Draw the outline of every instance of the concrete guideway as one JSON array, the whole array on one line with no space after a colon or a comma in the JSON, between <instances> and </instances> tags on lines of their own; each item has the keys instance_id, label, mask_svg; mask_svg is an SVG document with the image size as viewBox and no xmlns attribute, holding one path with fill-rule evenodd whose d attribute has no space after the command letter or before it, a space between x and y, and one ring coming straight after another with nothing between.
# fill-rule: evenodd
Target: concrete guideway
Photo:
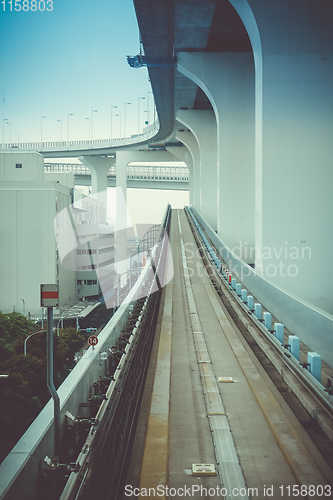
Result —
<instances>
[{"instance_id":1,"label":"concrete guideway","mask_svg":"<svg viewBox=\"0 0 333 500\"><path fill-rule=\"evenodd\" d=\"M135 456L138 461L138 450L142 445L143 455L141 475L137 464L135 474L129 474L126 484L137 488L144 496L145 489L163 487L173 488L181 494L185 486L193 489L193 498L203 498L204 488L212 494L208 498L221 498L220 491L227 484L225 478L217 476L192 476L192 464L214 464L217 470L221 470L215 456L210 421L223 418L228 422L245 481L243 492L248 496L234 496L234 498L262 498L266 497L284 498L288 490L303 484L305 488L319 488L328 484L331 471L307 435L253 355L225 310L205 271L184 213L180 213L180 227L177 218L177 214L173 211L170 236L175 270L174 280L165 289L164 311L168 314L161 318L162 329L155 371L153 359L151 364L156 375L145 441L143 445L142 427L146 425L142 418L139 423ZM210 363L198 363L193 334L193 305L197 310L202 333L200 340L205 342ZM225 415L210 415L200 381L209 366L212 371L209 378L212 394L205 389L209 399L221 398ZM193 300L191 306L184 285L184 270L189 277ZM164 408L164 425L156 425L156 396L159 409ZM233 383L217 383L218 377L232 377ZM180 241L183 237L185 245L182 257ZM161 470L162 461L167 470ZM214 384L218 392L214 392Z\"/></svg>"}]
</instances>

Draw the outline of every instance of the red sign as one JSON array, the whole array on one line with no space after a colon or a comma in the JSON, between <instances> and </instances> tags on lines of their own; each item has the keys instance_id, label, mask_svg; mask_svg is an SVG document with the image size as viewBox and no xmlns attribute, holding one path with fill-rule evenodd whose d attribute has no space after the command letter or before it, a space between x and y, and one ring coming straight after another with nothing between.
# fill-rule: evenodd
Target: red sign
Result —
<instances>
[{"instance_id":1,"label":"red sign","mask_svg":"<svg viewBox=\"0 0 333 500\"><path fill-rule=\"evenodd\" d=\"M41 287L41 306L44 307L55 307L59 305L59 295L58 286L54 284L42 284Z\"/></svg>"},{"instance_id":2,"label":"red sign","mask_svg":"<svg viewBox=\"0 0 333 500\"><path fill-rule=\"evenodd\" d=\"M89 345L93 346L97 345L98 341L98 338L95 336L90 336L88 339L88 341Z\"/></svg>"}]
</instances>

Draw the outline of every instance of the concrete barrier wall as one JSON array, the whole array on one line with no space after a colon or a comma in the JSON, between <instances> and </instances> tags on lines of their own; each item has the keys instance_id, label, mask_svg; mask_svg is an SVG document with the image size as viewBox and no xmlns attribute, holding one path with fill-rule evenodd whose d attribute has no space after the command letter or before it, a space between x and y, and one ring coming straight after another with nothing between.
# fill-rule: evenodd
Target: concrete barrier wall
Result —
<instances>
[{"instance_id":1,"label":"concrete barrier wall","mask_svg":"<svg viewBox=\"0 0 333 500\"><path fill-rule=\"evenodd\" d=\"M317 352L328 365L333 368L333 316L308 303L302 301L283 290L275 286L263 278L257 275L254 269L236 257L223 243L219 237L194 207L190 207L190 210L200 223L204 229L231 272L238 278L257 300L295 335L299 337L304 344L308 346L310 350Z\"/></svg>"},{"instance_id":2,"label":"concrete barrier wall","mask_svg":"<svg viewBox=\"0 0 333 500\"><path fill-rule=\"evenodd\" d=\"M47 468L43 461L46 455L53 459L54 451L53 400L50 400L22 437L2 463L0 467L0 499L15 500L22 498L29 500L35 499L38 475L40 466ZM128 318L130 304L123 304L100 333L98 337L98 344L95 348L90 347L63 383L58 390L60 402L61 435L63 435L65 423L65 414L67 410L77 416L80 403L88 401L92 386L100 377L106 374L106 360L100 360L100 353L106 351L114 345Z\"/></svg>"}]
</instances>

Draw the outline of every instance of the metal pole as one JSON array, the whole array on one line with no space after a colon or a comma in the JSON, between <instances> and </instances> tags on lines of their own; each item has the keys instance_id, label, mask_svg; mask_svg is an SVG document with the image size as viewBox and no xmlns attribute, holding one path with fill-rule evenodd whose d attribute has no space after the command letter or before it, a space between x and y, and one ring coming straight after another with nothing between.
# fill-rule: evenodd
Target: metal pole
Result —
<instances>
[{"instance_id":1,"label":"metal pole","mask_svg":"<svg viewBox=\"0 0 333 500\"><path fill-rule=\"evenodd\" d=\"M116 110L117 106L111 106L111 137L110 135L112 141L112 109L115 108Z\"/></svg>"},{"instance_id":2,"label":"metal pole","mask_svg":"<svg viewBox=\"0 0 333 500\"><path fill-rule=\"evenodd\" d=\"M4 139L4 128L5 120L7 123L7 119L5 118L3 118L3 146L5 142Z\"/></svg>"},{"instance_id":3,"label":"metal pole","mask_svg":"<svg viewBox=\"0 0 333 500\"><path fill-rule=\"evenodd\" d=\"M48 307L47 310L48 327L47 328L47 385L51 395L54 401L54 453L55 457L58 457L60 450L60 400L55 388L53 381L53 307Z\"/></svg>"}]
</instances>

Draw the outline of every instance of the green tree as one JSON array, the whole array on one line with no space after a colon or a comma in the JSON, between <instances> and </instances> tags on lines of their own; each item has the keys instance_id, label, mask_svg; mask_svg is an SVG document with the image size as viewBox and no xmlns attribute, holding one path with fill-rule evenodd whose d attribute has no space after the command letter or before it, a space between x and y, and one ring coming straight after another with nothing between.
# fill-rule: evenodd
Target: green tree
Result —
<instances>
[{"instance_id":1,"label":"green tree","mask_svg":"<svg viewBox=\"0 0 333 500\"><path fill-rule=\"evenodd\" d=\"M30 337L26 345L27 355L24 357L24 340L36 329L36 325L18 313L4 314L0 313L0 370L2 374L8 374L9 378L0 379L0 460L1 462L36 417L42 408L50 398L47 382L46 370L47 366L47 337L46 332L40 332ZM83 347L85 340L84 336L74 328L67 328L59 331L59 337L55 331L53 335L54 345L54 381L56 388L62 383L75 363L74 354Z\"/></svg>"},{"instance_id":2,"label":"green tree","mask_svg":"<svg viewBox=\"0 0 333 500\"><path fill-rule=\"evenodd\" d=\"M8 378L0 380L0 401L1 405L0 418L0 440L1 444L0 451L0 460L2 461L36 417L42 407L42 405L38 398L34 396L28 382L22 374L11 372Z\"/></svg>"},{"instance_id":3,"label":"green tree","mask_svg":"<svg viewBox=\"0 0 333 500\"><path fill-rule=\"evenodd\" d=\"M28 334L33 332L36 328L34 323L21 314L16 312L6 314L0 313L0 338L5 340L8 344L14 344L19 337L24 337Z\"/></svg>"}]
</instances>

